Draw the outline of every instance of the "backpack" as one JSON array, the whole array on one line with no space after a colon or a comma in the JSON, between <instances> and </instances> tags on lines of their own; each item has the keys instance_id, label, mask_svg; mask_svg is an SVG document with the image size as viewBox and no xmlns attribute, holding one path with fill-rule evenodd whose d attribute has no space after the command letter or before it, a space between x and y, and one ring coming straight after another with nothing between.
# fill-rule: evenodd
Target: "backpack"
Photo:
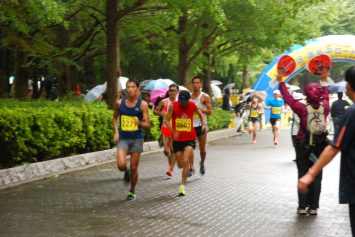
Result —
<instances>
[{"instance_id":1,"label":"backpack","mask_svg":"<svg viewBox=\"0 0 355 237\"><path fill-rule=\"evenodd\" d=\"M314 146L314 140L318 140L319 139L314 139L314 137L323 137L326 132L326 121L324 113L324 106L321 104L318 109L314 109L309 103L306 107L307 107L307 130L310 134L310 144Z\"/></svg>"}]
</instances>

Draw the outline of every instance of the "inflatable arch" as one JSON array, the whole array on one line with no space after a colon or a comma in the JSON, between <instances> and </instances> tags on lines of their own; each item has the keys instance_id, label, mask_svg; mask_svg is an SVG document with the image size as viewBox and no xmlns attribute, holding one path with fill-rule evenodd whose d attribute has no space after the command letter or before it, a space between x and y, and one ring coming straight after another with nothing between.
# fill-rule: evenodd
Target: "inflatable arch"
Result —
<instances>
[{"instance_id":1,"label":"inflatable arch","mask_svg":"<svg viewBox=\"0 0 355 237\"><path fill-rule=\"evenodd\" d=\"M296 67L294 71L288 76L283 79L286 83L290 80L297 74L305 70L307 66L309 61L316 56L322 54L326 54L330 56L333 62L351 62L355 63L355 35L329 35L306 41L304 46L300 45L296 45L291 48L275 58L264 70L258 78L252 87L253 90L260 91L265 91L270 99L274 89L269 84L272 80L276 79L277 71L277 63L279 59L282 55L287 54L294 58L296 62Z\"/></svg>"}]
</instances>

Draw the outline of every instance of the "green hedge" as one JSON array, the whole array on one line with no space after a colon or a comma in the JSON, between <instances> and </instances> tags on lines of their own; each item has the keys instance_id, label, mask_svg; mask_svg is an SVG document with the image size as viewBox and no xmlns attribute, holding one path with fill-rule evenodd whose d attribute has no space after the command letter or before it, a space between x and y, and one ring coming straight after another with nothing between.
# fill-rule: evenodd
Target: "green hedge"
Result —
<instances>
[{"instance_id":1,"label":"green hedge","mask_svg":"<svg viewBox=\"0 0 355 237\"><path fill-rule=\"evenodd\" d=\"M47 101L25 102L21 102L10 100L0 100L0 168L6 168L27 163L48 160L60 157L107 149L115 145L112 140L113 135L112 124L113 111L108 109L104 103L83 103L79 101L57 102ZM228 127L229 122L231 117L230 113L216 108L208 119L210 131ZM158 140L160 136L159 118L150 111L151 128L144 130L144 137L146 141Z\"/></svg>"}]
</instances>

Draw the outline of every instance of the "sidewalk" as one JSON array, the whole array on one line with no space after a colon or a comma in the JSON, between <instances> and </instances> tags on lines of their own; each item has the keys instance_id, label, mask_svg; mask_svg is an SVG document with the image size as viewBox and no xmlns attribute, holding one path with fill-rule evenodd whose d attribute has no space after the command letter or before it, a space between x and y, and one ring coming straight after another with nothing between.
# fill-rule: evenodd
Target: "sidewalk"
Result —
<instances>
[{"instance_id":1,"label":"sidewalk","mask_svg":"<svg viewBox=\"0 0 355 237\"><path fill-rule=\"evenodd\" d=\"M187 196L179 197L177 192L181 179L181 170L176 169L174 177L166 178L167 161L162 152L152 152L142 156L139 167L139 180L137 186L137 199L133 201L126 201L128 186L123 180L123 173L118 171L115 162L110 162L87 169L48 178L0 190L0 236L13 237L49 237L72 237L163 236L223 236L286 237L290 236L301 237L315 236L320 237L351 237L348 213L348 205L338 205L339 156L324 169L320 207L318 216L300 216L296 215L297 203L297 194L296 190L297 172L294 161L294 151L291 144L289 128L282 128L279 146L273 146L271 129L259 131L257 137L257 144L252 144L248 134L210 141L207 148L206 175L202 176L197 173L187 180ZM195 153L195 163L198 169L199 156L196 148Z\"/></svg>"},{"instance_id":2,"label":"sidewalk","mask_svg":"<svg viewBox=\"0 0 355 237\"><path fill-rule=\"evenodd\" d=\"M99 164L104 164L108 162L111 162L116 159L115 156L116 148L112 148L107 150L83 154L47 161L29 164L8 169L0 170L0 190L9 187L45 178L54 177L64 173L70 172L95 166ZM208 141L209 141L235 135L237 134L235 129L224 129L226 130L213 131L208 133ZM161 149L159 146L158 141L144 142L144 151L143 155L151 152L155 152Z\"/></svg>"}]
</instances>

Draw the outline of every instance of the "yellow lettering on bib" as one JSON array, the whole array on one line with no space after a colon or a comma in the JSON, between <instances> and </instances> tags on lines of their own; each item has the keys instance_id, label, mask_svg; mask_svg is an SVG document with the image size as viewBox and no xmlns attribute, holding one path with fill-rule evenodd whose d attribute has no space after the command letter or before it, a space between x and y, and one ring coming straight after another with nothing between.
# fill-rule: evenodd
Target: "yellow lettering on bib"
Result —
<instances>
[{"instance_id":1,"label":"yellow lettering on bib","mask_svg":"<svg viewBox=\"0 0 355 237\"><path fill-rule=\"evenodd\" d=\"M133 116L121 115L121 130L124 131L138 131L138 126L135 122L135 120L138 120L138 118L137 116Z\"/></svg>"},{"instance_id":2,"label":"yellow lettering on bib","mask_svg":"<svg viewBox=\"0 0 355 237\"><path fill-rule=\"evenodd\" d=\"M281 112L281 108L279 107L273 107L272 110L272 114L280 114Z\"/></svg>"},{"instance_id":3,"label":"yellow lettering on bib","mask_svg":"<svg viewBox=\"0 0 355 237\"><path fill-rule=\"evenodd\" d=\"M190 132L191 130L191 120L187 118L176 118L175 121L176 131L181 131Z\"/></svg>"},{"instance_id":4,"label":"yellow lettering on bib","mask_svg":"<svg viewBox=\"0 0 355 237\"><path fill-rule=\"evenodd\" d=\"M258 111L256 110L251 110L250 113L252 118L258 118L259 116Z\"/></svg>"}]
</instances>

